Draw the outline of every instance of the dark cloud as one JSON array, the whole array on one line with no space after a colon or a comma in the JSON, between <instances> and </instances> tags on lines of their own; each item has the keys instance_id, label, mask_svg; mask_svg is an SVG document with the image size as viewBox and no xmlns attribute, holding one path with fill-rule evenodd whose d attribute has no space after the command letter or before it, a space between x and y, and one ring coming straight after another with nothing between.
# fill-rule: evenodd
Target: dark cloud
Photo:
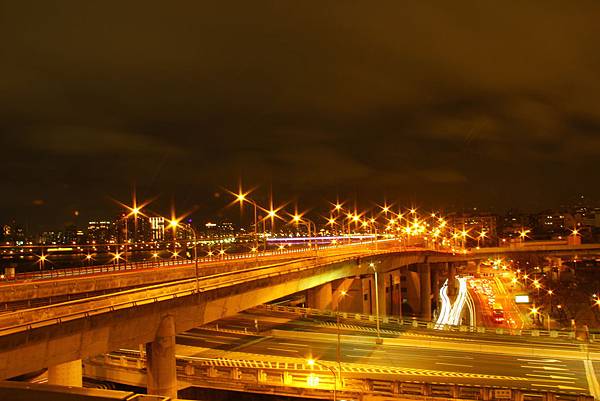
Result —
<instances>
[{"instance_id":1,"label":"dark cloud","mask_svg":"<svg viewBox=\"0 0 600 401\"><path fill-rule=\"evenodd\" d=\"M0 220L27 215L41 219L82 210L82 215L107 213L106 194L124 197L134 183L149 194L176 195L179 203L202 206L208 215L218 208L212 194L220 185L232 186L239 177L274 188L284 199L301 192L311 202L340 193L376 199L385 195L435 206L513 207L516 192L524 208L557 204L578 191L599 198L598 187L585 184L598 180L596 161L600 155L600 54L598 48L600 4L596 1L527 3L518 2L486 3L465 1L448 3L366 2L286 3L279 2L163 3L141 2L113 3L0 1L0 141L6 196L0 197Z\"/></svg>"}]
</instances>

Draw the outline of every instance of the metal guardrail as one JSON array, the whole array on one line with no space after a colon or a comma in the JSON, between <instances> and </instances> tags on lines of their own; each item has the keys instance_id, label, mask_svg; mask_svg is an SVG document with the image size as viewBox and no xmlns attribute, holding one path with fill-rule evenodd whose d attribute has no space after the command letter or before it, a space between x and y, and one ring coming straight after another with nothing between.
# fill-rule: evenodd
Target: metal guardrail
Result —
<instances>
[{"instance_id":1,"label":"metal guardrail","mask_svg":"<svg viewBox=\"0 0 600 401\"><path fill-rule=\"evenodd\" d=\"M17 273L13 276L3 275L0 283L21 282L40 280L86 276L105 273L122 272L157 268L190 265L194 265L194 259L181 258L175 258L134 262L120 263L113 263L101 265L84 265L77 267L58 269L46 269L41 271ZM241 261L268 260L269 258L287 255L293 256L299 254L315 254L332 249L336 249L378 244L382 245L387 243L391 243L397 241L392 239L375 241L357 242L346 244L324 245L325 246L297 248L282 250L274 250L258 252L251 252L231 254L218 254L198 258L198 262L203 265L212 264L229 263L233 261Z\"/></svg>"},{"instance_id":2,"label":"metal guardrail","mask_svg":"<svg viewBox=\"0 0 600 401\"><path fill-rule=\"evenodd\" d=\"M442 330L447 331L466 333L489 334L515 336L541 337L575 339L577 334L573 331L559 330L527 329L515 329L495 327L473 326L460 325L460 326L445 325ZM307 316L319 316L335 318L338 316L336 311L276 305L265 305L257 306L256 309L284 312ZM400 327L409 327L417 329L427 329L434 330L436 326L435 322L423 321L415 319L404 319L392 316L382 316L379 320L383 323L397 324ZM376 316L367 314L357 313L339 312L340 317L347 319L353 319L360 322L376 322Z\"/></svg>"},{"instance_id":3,"label":"metal guardrail","mask_svg":"<svg viewBox=\"0 0 600 401\"><path fill-rule=\"evenodd\" d=\"M330 366L323 363L310 366L302 362L282 361L240 360L231 360L220 358L178 358L177 369L178 379L187 383L227 390L240 390L261 393L290 395L290 388L300 389L304 396L320 396L328 399L335 386L339 398L350 399L360 399L366 394L395 399L438 400L485 400L520 401L594 401L593 397L587 394L564 391L539 391L508 387L481 385L466 385L440 382L444 378L436 378L434 382L425 382L421 380L400 380L381 378L373 378L375 374L399 374L389 369L378 367L363 370L350 367L343 367L341 381L339 376L332 373L338 368L333 362ZM96 366L101 366L100 374L106 373L107 368L131 370L136 370L141 374L145 374L146 363L145 359L134 356L107 354L84 362L84 374L94 376Z\"/></svg>"}]
</instances>

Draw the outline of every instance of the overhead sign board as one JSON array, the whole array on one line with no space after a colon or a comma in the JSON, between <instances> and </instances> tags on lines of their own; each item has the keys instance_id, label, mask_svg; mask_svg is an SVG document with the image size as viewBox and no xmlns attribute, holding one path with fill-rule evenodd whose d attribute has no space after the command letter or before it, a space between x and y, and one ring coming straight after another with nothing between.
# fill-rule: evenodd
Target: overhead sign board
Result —
<instances>
[{"instance_id":1,"label":"overhead sign board","mask_svg":"<svg viewBox=\"0 0 600 401\"><path fill-rule=\"evenodd\" d=\"M529 295L525 294L515 295L515 302L518 304L526 304L530 303Z\"/></svg>"}]
</instances>

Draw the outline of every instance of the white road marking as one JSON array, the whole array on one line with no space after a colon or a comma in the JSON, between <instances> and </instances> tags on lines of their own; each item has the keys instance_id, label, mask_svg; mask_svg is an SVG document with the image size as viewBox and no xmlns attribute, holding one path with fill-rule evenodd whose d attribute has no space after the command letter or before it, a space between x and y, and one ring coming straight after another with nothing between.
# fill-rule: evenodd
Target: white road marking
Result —
<instances>
[{"instance_id":1,"label":"white road marking","mask_svg":"<svg viewBox=\"0 0 600 401\"><path fill-rule=\"evenodd\" d=\"M552 371L567 371L568 369L561 368L552 366L533 366L523 365L520 367L525 368L536 369L540 369Z\"/></svg>"},{"instance_id":2,"label":"white road marking","mask_svg":"<svg viewBox=\"0 0 600 401\"><path fill-rule=\"evenodd\" d=\"M538 377L544 377L554 379L560 379L574 381L574 377L562 376L553 375L535 374L529 374L529 373L525 375L527 376Z\"/></svg>"},{"instance_id":3,"label":"white road marking","mask_svg":"<svg viewBox=\"0 0 600 401\"><path fill-rule=\"evenodd\" d=\"M441 365L453 366L462 367L474 367L471 365L460 364L446 363L440 362L436 362L436 364Z\"/></svg>"},{"instance_id":4,"label":"white road marking","mask_svg":"<svg viewBox=\"0 0 600 401\"><path fill-rule=\"evenodd\" d=\"M600 388L594 369L593 364L591 360L588 359L583 361L585 369L590 394L596 399L600 398Z\"/></svg>"},{"instance_id":5,"label":"white road marking","mask_svg":"<svg viewBox=\"0 0 600 401\"><path fill-rule=\"evenodd\" d=\"M271 350L277 351L290 352L297 353L300 351L287 349L279 348L275 348L269 347L266 349Z\"/></svg>"},{"instance_id":6,"label":"white road marking","mask_svg":"<svg viewBox=\"0 0 600 401\"><path fill-rule=\"evenodd\" d=\"M467 356L449 355L439 355L436 357L444 358L448 358L465 359L473 359L475 358L471 356Z\"/></svg>"},{"instance_id":7,"label":"white road marking","mask_svg":"<svg viewBox=\"0 0 600 401\"><path fill-rule=\"evenodd\" d=\"M302 347L310 347L310 345L305 344L293 343L285 342L281 342L278 344L283 345L297 346Z\"/></svg>"},{"instance_id":8,"label":"white road marking","mask_svg":"<svg viewBox=\"0 0 600 401\"><path fill-rule=\"evenodd\" d=\"M561 360L553 359L537 359L535 360L531 359L527 359L517 358L518 361L532 362L537 363L550 363L561 362Z\"/></svg>"}]
</instances>

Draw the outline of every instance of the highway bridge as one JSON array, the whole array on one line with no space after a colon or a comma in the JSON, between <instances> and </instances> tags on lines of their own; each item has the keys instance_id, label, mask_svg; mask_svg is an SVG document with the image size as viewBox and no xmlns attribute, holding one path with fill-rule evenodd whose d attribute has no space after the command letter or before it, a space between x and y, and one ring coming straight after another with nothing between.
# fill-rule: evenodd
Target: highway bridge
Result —
<instances>
[{"instance_id":1,"label":"highway bridge","mask_svg":"<svg viewBox=\"0 0 600 401\"><path fill-rule=\"evenodd\" d=\"M600 346L573 343L567 335L554 336L547 332L524 331L516 335L462 331L460 333L435 330L425 322L387 319L382 328L383 343L375 342L374 316L352 316L345 314L339 323L332 312L291 307L268 306L255 309L178 335L176 350L180 391L190 387L212 388L309 397L323 395L323 391L338 391L338 398L363 399L385 394L389 398L401 398L412 395L467 399L492 399L495 391L508 391L514 399L589 399L597 390L597 382L591 360L599 356ZM85 376L137 386L144 386L146 359L142 351L126 349L86 361L84 365ZM310 360L317 360L318 364L310 364ZM260 327L256 332L256 321Z\"/></svg>"},{"instance_id":2,"label":"highway bridge","mask_svg":"<svg viewBox=\"0 0 600 401\"><path fill-rule=\"evenodd\" d=\"M81 383L81 360L125 348L137 348L141 344L146 344L148 380L147 385L149 393L175 397L177 389L177 367L175 355L175 335L282 297L307 290L309 305L323 309L335 309L343 291L351 290L358 282L363 312L372 312L377 293L381 315L393 314L397 307L397 287L403 273L407 274L415 287L416 306L425 320L431 320L431 294L441 277L455 277L457 265L467 258L480 259L503 253L501 249L475 254L455 254L446 250L403 248L394 241L374 241L369 243L313 249L289 254L283 253L204 262L198 267L191 263L165 268L149 267L125 271L93 271L89 274L76 274L70 277L51 278L42 276L26 281L5 282L0 287L0 301L5 307L5 313L0 315L0 377L5 379L48 367L50 383L76 385ZM583 248L570 247L539 250L548 254L581 252ZM584 246L586 252L600 252L600 245ZM372 278L381 276L377 286ZM37 300L41 301L39 307L31 307ZM74 298L69 301L54 303L65 298Z\"/></svg>"}]
</instances>

